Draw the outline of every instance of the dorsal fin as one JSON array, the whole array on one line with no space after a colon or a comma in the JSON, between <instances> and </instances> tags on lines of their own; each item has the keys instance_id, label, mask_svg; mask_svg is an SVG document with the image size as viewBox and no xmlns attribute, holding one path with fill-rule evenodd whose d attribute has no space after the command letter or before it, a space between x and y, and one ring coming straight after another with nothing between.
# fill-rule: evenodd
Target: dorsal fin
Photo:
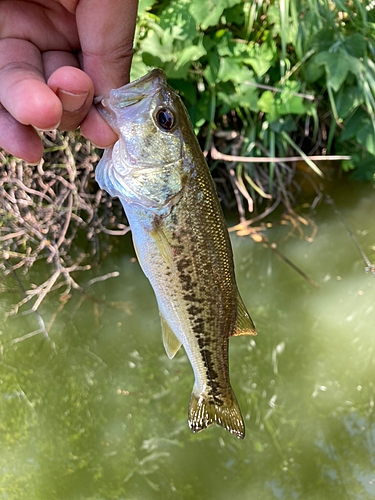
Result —
<instances>
[{"instance_id":1,"label":"dorsal fin","mask_svg":"<svg viewBox=\"0 0 375 500\"><path fill-rule=\"evenodd\" d=\"M256 329L252 320L238 292L237 299L237 318L234 330L233 331L232 336L249 335L257 335Z\"/></svg>"},{"instance_id":2,"label":"dorsal fin","mask_svg":"<svg viewBox=\"0 0 375 500\"><path fill-rule=\"evenodd\" d=\"M179 341L169 325L162 312L159 310L161 322L163 341L164 346L169 359L173 358L181 346L181 342Z\"/></svg>"}]
</instances>

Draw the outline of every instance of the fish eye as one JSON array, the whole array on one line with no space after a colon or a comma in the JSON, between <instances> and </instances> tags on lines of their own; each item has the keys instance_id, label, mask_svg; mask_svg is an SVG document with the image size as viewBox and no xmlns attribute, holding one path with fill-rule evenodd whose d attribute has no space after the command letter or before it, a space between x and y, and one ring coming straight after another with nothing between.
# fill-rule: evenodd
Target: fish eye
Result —
<instances>
[{"instance_id":1,"label":"fish eye","mask_svg":"<svg viewBox=\"0 0 375 500\"><path fill-rule=\"evenodd\" d=\"M170 110L166 108L162 108L157 111L156 116L156 120L159 126L164 130L168 131L172 129L175 124L175 119L174 115L171 110Z\"/></svg>"}]
</instances>

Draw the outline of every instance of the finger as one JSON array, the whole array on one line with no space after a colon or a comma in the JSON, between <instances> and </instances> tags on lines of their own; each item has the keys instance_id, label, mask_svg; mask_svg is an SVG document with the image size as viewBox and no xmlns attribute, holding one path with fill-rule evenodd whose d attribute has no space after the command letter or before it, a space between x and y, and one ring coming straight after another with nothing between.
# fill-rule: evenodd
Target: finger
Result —
<instances>
[{"instance_id":1,"label":"finger","mask_svg":"<svg viewBox=\"0 0 375 500\"><path fill-rule=\"evenodd\" d=\"M57 127L62 117L62 105L55 93L44 82L42 59L39 50L30 42L17 39L0 40L0 102L15 119L25 125L30 125L43 130L49 130Z\"/></svg>"},{"instance_id":2,"label":"finger","mask_svg":"<svg viewBox=\"0 0 375 500\"><path fill-rule=\"evenodd\" d=\"M74 13L69 11L58 1L48 1L44 0L28 1L14 1L0 1L0 31L2 39L18 39L27 40L34 44L41 52L49 50L60 50L71 51L78 50L80 45L75 19Z\"/></svg>"},{"instance_id":3,"label":"finger","mask_svg":"<svg viewBox=\"0 0 375 500\"><path fill-rule=\"evenodd\" d=\"M133 42L137 11L138 0L111 0L111 2L104 2L100 0L80 0L77 7L76 16L83 57L83 66L86 73L90 76L94 83L95 95L100 95L129 82L130 68L133 51Z\"/></svg>"},{"instance_id":4,"label":"finger","mask_svg":"<svg viewBox=\"0 0 375 500\"><path fill-rule=\"evenodd\" d=\"M81 43L83 67L94 83L95 95L104 94L129 82L130 76L130 68L133 52L133 42L138 4L138 0L113 0L109 3L98 0L79 0L76 12L77 25ZM117 140L117 136L107 124L93 106L81 126L82 133L95 144L100 147L107 147L113 144Z\"/></svg>"},{"instance_id":5,"label":"finger","mask_svg":"<svg viewBox=\"0 0 375 500\"><path fill-rule=\"evenodd\" d=\"M42 52L42 58L44 71L44 75L46 82L54 72L61 67L66 66L71 66L76 68L80 68L79 62L77 58L73 53L64 51L59 51L49 50L51 51Z\"/></svg>"},{"instance_id":6,"label":"finger","mask_svg":"<svg viewBox=\"0 0 375 500\"><path fill-rule=\"evenodd\" d=\"M81 125L81 133L95 145L100 148L106 148L111 146L118 140L118 136L116 134L104 120L100 115L95 106L93 104L87 116Z\"/></svg>"},{"instance_id":7,"label":"finger","mask_svg":"<svg viewBox=\"0 0 375 500\"><path fill-rule=\"evenodd\" d=\"M69 66L63 66L54 71L49 78L47 83L50 88L54 91L61 102L63 110L61 121L59 127L60 130L74 130L79 126L86 116L89 111L93 101L94 89L93 83L89 76L80 69Z\"/></svg>"},{"instance_id":8,"label":"finger","mask_svg":"<svg viewBox=\"0 0 375 500\"><path fill-rule=\"evenodd\" d=\"M3 106L0 105L0 146L9 153L30 163L36 163L41 159L43 152L43 145L37 133L33 127L29 126L23 125L16 121Z\"/></svg>"}]
</instances>

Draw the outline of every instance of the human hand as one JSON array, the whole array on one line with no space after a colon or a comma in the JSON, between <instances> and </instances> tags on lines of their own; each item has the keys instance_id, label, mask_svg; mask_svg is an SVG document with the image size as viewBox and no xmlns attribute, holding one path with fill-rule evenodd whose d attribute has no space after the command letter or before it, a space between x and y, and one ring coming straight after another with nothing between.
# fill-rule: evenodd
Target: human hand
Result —
<instances>
[{"instance_id":1,"label":"human hand","mask_svg":"<svg viewBox=\"0 0 375 500\"><path fill-rule=\"evenodd\" d=\"M57 128L61 130L72 130L81 125L81 133L99 147L108 147L117 140L117 136L101 117L93 104L93 97L128 83L137 10L137 0L22 0L0 0L0 146L10 153L31 163L39 161L43 151L42 143L35 129L46 130Z\"/></svg>"}]
</instances>

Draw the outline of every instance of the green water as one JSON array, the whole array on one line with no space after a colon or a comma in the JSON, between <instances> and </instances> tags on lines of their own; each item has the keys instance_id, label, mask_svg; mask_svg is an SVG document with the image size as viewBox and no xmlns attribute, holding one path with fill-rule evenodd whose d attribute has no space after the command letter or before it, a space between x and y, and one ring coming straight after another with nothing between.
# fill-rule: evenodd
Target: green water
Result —
<instances>
[{"instance_id":1,"label":"green water","mask_svg":"<svg viewBox=\"0 0 375 500\"><path fill-rule=\"evenodd\" d=\"M364 261L330 206L321 205L313 218L319 229L313 243L290 237L277 248L321 287L316 289L270 251L248 238L232 237L239 288L259 331L257 338L239 337L230 340L230 369L232 383L245 419L246 437L242 442L221 428L214 427L194 436L187 426L187 410L194 377L183 349L170 361L163 350L156 303L151 289L134 258L129 235L125 236L114 254L107 256L101 267L75 276L82 284L93 277L118 270L121 276L94 284L88 291L99 301L84 300L79 291L64 305L56 291L42 305L40 312L46 324L54 319L50 334L52 342L42 344L42 334L12 344L13 340L40 328L34 314L4 318L4 312L23 297L10 276L5 282L8 292L0 294L0 500L32 500L251 499L375 499L375 278L364 270ZM339 187L331 193L370 260L375 261L375 191L369 186L351 184ZM278 226L267 233L270 241L279 241L289 229ZM43 271L30 273L30 282L41 284Z\"/></svg>"}]
</instances>

